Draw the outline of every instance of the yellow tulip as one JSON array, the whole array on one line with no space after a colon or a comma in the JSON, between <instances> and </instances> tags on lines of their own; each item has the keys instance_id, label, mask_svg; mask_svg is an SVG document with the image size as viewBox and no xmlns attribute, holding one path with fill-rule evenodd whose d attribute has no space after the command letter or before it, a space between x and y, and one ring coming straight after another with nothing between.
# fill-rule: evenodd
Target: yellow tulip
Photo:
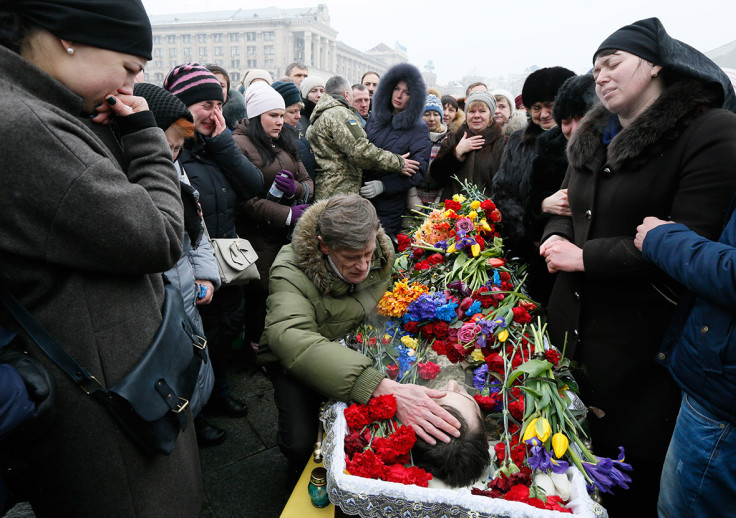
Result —
<instances>
[{"instance_id":1,"label":"yellow tulip","mask_svg":"<svg viewBox=\"0 0 736 518\"><path fill-rule=\"evenodd\" d=\"M483 230L488 231L489 231L490 233L491 229L485 218L484 218L480 220L479 225Z\"/></svg>"},{"instance_id":2,"label":"yellow tulip","mask_svg":"<svg viewBox=\"0 0 736 518\"><path fill-rule=\"evenodd\" d=\"M468 214L468 218L472 220L473 220L477 219L478 215L477 212L473 211L472 211Z\"/></svg>"},{"instance_id":3,"label":"yellow tulip","mask_svg":"<svg viewBox=\"0 0 736 518\"><path fill-rule=\"evenodd\" d=\"M455 215L455 214L454 210L450 209L443 213L443 217L446 218L450 218Z\"/></svg>"},{"instance_id":4,"label":"yellow tulip","mask_svg":"<svg viewBox=\"0 0 736 518\"><path fill-rule=\"evenodd\" d=\"M536 424L539 418L536 418L529 422L525 431L522 438L522 442L525 442L532 438L537 437L536 430Z\"/></svg>"},{"instance_id":5,"label":"yellow tulip","mask_svg":"<svg viewBox=\"0 0 736 518\"><path fill-rule=\"evenodd\" d=\"M559 432L552 436L551 443L555 454L557 458L561 458L566 452L569 445L569 440L563 433Z\"/></svg>"},{"instance_id":6,"label":"yellow tulip","mask_svg":"<svg viewBox=\"0 0 736 518\"><path fill-rule=\"evenodd\" d=\"M456 252L455 243L453 243L447 248L446 252L449 253L454 253Z\"/></svg>"},{"instance_id":7,"label":"yellow tulip","mask_svg":"<svg viewBox=\"0 0 736 518\"><path fill-rule=\"evenodd\" d=\"M509 335L508 329L504 329L498 333L497 336L498 341L502 342L506 341Z\"/></svg>"},{"instance_id":8,"label":"yellow tulip","mask_svg":"<svg viewBox=\"0 0 736 518\"><path fill-rule=\"evenodd\" d=\"M466 197L464 195L460 194L457 194L453 196L453 200L459 203L464 203L462 202L466 201Z\"/></svg>"},{"instance_id":9,"label":"yellow tulip","mask_svg":"<svg viewBox=\"0 0 736 518\"><path fill-rule=\"evenodd\" d=\"M471 354L471 358L475 361L484 361L485 357L480 349L474 349L472 353Z\"/></svg>"},{"instance_id":10,"label":"yellow tulip","mask_svg":"<svg viewBox=\"0 0 736 518\"><path fill-rule=\"evenodd\" d=\"M551 428L549 423L547 419L540 417L535 424L536 432L537 437L543 442L544 442L550 437L551 433Z\"/></svg>"},{"instance_id":11,"label":"yellow tulip","mask_svg":"<svg viewBox=\"0 0 736 518\"><path fill-rule=\"evenodd\" d=\"M480 245L476 243L476 244L471 245L471 250L473 257L477 257L479 255L480 251Z\"/></svg>"},{"instance_id":12,"label":"yellow tulip","mask_svg":"<svg viewBox=\"0 0 736 518\"><path fill-rule=\"evenodd\" d=\"M481 202L476 200L471 202L470 206L472 210L476 210L481 207Z\"/></svg>"}]
</instances>

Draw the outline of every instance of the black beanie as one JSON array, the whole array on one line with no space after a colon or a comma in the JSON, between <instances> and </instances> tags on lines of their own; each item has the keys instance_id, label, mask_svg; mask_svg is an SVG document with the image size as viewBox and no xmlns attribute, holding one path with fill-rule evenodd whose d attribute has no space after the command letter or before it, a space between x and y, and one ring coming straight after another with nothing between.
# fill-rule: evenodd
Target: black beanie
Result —
<instances>
[{"instance_id":1,"label":"black beanie","mask_svg":"<svg viewBox=\"0 0 736 518\"><path fill-rule=\"evenodd\" d=\"M565 80L575 75L575 73L563 67L558 66L539 69L529 75L525 81L522 90L522 98L524 106L530 109L533 104L537 102L550 102L554 101L558 90Z\"/></svg>"},{"instance_id":2,"label":"black beanie","mask_svg":"<svg viewBox=\"0 0 736 518\"><path fill-rule=\"evenodd\" d=\"M134 86L134 95L142 97L147 101L150 110L154 116L157 126L165 131L176 121L183 118L193 123L193 118L186 106L182 101L167 91L155 85L146 83L136 83Z\"/></svg>"},{"instance_id":3,"label":"black beanie","mask_svg":"<svg viewBox=\"0 0 736 518\"><path fill-rule=\"evenodd\" d=\"M662 61L659 52L659 29L664 30L657 18L650 18L645 20L641 20L621 28L606 38L596 51L593 57L593 62L595 62L596 57L602 50L618 50L628 52L644 59L656 65L661 65Z\"/></svg>"},{"instance_id":4,"label":"black beanie","mask_svg":"<svg viewBox=\"0 0 736 518\"><path fill-rule=\"evenodd\" d=\"M287 107L297 103L302 102L301 94L298 86L294 83L291 82L277 81L270 85L282 96Z\"/></svg>"},{"instance_id":5,"label":"black beanie","mask_svg":"<svg viewBox=\"0 0 736 518\"><path fill-rule=\"evenodd\" d=\"M560 126L562 120L572 117L583 117L596 101L597 97L595 91L595 81L591 73L586 75L574 76L567 79L559 89L554 102L553 114L556 122Z\"/></svg>"},{"instance_id":6,"label":"black beanie","mask_svg":"<svg viewBox=\"0 0 736 518\"><path fill-rule=\"evenodd\" d=\"M619 50L631 53L656 65L663 66L663 71L675 76L684 76L698 79L706 83L719 83L723 93L722 107L736 113L736 97L733 86L724 71L709 58L701 52L687 44L673 38L668 34L658 18L648 18L623 27L612 34L600 45L593 57L593 62L602 50Z\"/></svg>"},{"instance_id":7,"label":"black beanie","mask_svg":"<svg viewBox=\"0 0 736 518\"><path fill-rule=\"evenodd\" d=\"M4 10L16 13L31 23L49 31L56 37L78 43L129 54L151 60L152 56L152 30L149 18L140 0L17 0L3 3Z\"/></svg>"}]
</instances>

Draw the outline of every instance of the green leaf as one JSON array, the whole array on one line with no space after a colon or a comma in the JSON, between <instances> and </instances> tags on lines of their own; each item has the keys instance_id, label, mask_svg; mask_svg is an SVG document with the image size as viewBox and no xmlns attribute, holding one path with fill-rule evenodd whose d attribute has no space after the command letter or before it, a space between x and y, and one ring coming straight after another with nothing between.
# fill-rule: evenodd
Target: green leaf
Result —
<instances>
[{"instance_id":1,"label":"green leaf","mask_svg":"<svg viewBox=\"0 0 736 518\"><path fill-rule=\"evenodd\" d=\"M532 359L532 360L523 363L511 373L507 382L507 387L511 387L514 380L524 373L536 377L546 370L550 369L552 365L549 361L545 360Z\"/></svg>"}]
</instances>

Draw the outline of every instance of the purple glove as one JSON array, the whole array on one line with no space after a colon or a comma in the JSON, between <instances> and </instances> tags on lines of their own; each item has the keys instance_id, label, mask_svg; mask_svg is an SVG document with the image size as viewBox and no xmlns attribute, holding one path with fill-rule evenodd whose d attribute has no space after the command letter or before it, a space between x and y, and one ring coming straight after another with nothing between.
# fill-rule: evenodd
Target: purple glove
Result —
<instances>
[{"instance_id":1,"label":"purple glove","mask_svg":"<svg viewBox=\"0 0 736 518\"><path fill-rule=\"evenodd\" d=\"M298 205L291 207L291 225L295 225L296 223L306 210L309 206L309 204L301 204L303 205Z\"/></svg>"},{"instance_id":2,"label":"purple glove","mask_svg":"<svg viewBox=\"0 0 736 518\"><path fill-rule=\"evenodd\" d=\"M298 183L295 181L293 173L287 170L283 169L276 176L274 182L278 188L278 189L282 191L287 198L292 198L296 195L297 187Z\"/></svg>"}]
</instances>

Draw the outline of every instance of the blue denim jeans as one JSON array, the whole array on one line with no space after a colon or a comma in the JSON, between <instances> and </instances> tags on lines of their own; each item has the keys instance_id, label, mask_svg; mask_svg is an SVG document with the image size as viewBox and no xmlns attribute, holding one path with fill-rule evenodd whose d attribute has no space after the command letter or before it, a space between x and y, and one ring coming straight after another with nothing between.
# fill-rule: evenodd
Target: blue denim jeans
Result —
<instances>
[{"instance_id":1,"label":"blue denim jeans","mask_svg":"<svg viewBox=\"0 0 736 518\"><path fill-rule=\"evenodd\" d=\"M658 504L659 518L702 517L722 517L734 512L736 501L736 432L733 425L713 415L684 392L683 397L673 436L669 446L662 474Z\"/></svg>"}]
</instances>

